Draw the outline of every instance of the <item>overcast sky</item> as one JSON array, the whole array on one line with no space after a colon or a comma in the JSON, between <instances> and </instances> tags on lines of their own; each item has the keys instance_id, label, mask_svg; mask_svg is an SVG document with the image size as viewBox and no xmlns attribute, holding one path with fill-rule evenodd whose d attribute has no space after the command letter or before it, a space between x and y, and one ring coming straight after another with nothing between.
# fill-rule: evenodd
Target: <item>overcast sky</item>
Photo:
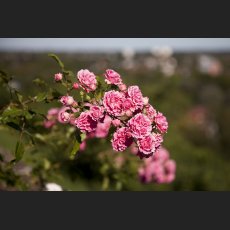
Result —
<instances>
[{"instance_id":1,"label":"overcast sky","mask_svg":"<svg viewBox=\"0 0 230 230\"><path fill-rule=\"evenodd\" d=\"M226 51L230 52L230 38L0 38L0 51L64 51L106 51L118 51L125 48L130 48L134 49L138 51L149 50L155 47L164 46L169 46L175 51L215 51Z\"/></svg>"}]
</instances>

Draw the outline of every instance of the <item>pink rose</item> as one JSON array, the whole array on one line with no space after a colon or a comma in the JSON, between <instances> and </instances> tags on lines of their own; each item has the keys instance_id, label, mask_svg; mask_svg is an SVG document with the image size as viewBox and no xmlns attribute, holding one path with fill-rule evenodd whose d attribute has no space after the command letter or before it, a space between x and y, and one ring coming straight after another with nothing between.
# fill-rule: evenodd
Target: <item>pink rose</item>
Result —
<instances>
[{"instance_id":1,"label":"pink rose","mask_svg":"<svg viewBox=\"0 0 230 230\"><path fill-rule=\"evenodd\" d=\"M156 110L149 104L148 103L145 107L145 112L146 116L150 119L151 122L153 122L155 117L157 114Z\"/></svg>"},{"instance_id":2,"label":"pink rose","mask_svg":"<svg viewBox=\"0 0 230 230\"><path fill-rule=\"evenodd\" d=\"M58 108L52 108L48 110L46 118L48 119L46 120L45 120L43 124L45 128L50 128L54 126L56 124L58 113L60 109Z\"/></svg>"},{"instance_id":3,"label":"pink rose","mask_svg":"<svg viewBox=\"0 0 230 230\"><path fill-rule=\"evenodd\" d=\"M83 70L78 71L77 76L80 83L80 85L87 93L91 91L94 91L96 88L97 80L96 82L96 77L93 73L86 69L85 70L81 69Z\"/></svg>"},{"instance_id":4,"label":"pink rose","mask_svg":"<svg viewBox=\"0 0 230 230\"><path fill-rule=\"evenodd\" d=\"M111 124L112 119L107 115L106 115L103 121L104 122L98 122L97 129L96 127L95 133L95 137L99 138L103 138L107 136L108 135Z\"/></svg>"},{"instance_id":5,"label":"pink rose","mask_svg":"<svg viewBox=\"0 0 230 230\"><path fill-rule=\"evenodd\" d=\"M54 78L56 82L57 81L61 81L63 77L64 76L60 73L56 73L58 74L55 74Z\"/></svg>"},{"instance_id":6,"label":"pink rose","mask_svg":"<svg viewBox=\"0 0 230 230\"><path fill-rule=\"evenodd\" d=\"M104 114L104 108L99 106L95 106L93 105L91 106L90 107L90 115L93 120L97 121L101 118L103 118Z\"/></svg>"},{"instance_id":7,"label":"pink rose","mask_svg":"<svg viewBox=\"0 0 230 230\"><path fill-rule=\"evenodd\" d=\"M56 123L56 121L54 120L46 120L43 122L43 126L48 129L48 128L52 128Z\"/></svg>"},{"instance_id":8,"label":"pink rose","mask_svg":"<svg viewBox=\"0 0 230 230\"><path fill-rule=\"evenodd\" d=\"M148 117L140 113L138 113L132 118L128 121L128 127L129 127L133 137L138 138L142 138L149 135L152 129L151 122Z\"/></svg>"},{"instance_id":9,"label":"pink rose","mask_svg":"<svg viewBox=\"0 0 230 230\"><path fill-rule=\"evenodd\" d=\"M153 157L154 162L155 161L164 162L169 159L169 154L168 150L162 147L160 147L155 153Z\"/></svg>"},{"instance_id":10,"label":"pink rose","mask_svg":"<svg viewBox=\"0 0 230 230\"><path fill-rule=\"evenodd\" d=\"M61 103L65 106L71 106L74 102L74 100L72 96L62 96L60 100Z\"/></svg>"},{"instance_id":11,"label":"pink rose","mask_svg":"<svg viewBox=\"0 0 230 230\"><path fill-rule=\"evenodd\" d=\"M129 130L127 127L123 127L118 129L116 129L118 130L114 133L112 141L112 146L115 151L123 151L132 144L133 140Z\"/></svg>"},{"instance_id":12,"label":"pink rose","mask_svg":"<svg viewBox=\"0 0 230 230\"><path fill-rule=\"evenodd\" d=\"M118 119L114 119L116 120L112 120L112 124L116 127L120 126L121 125L121 121Z\"/></svg>"},{"instance_id":13,"label":"pink rose","mask_svg":"<svg viewBox=\"0 0 230 230\"><path fill-rule=\"evenodd\" d=\"M165 169L167 173L175 173L176 169L176 164L174 160L170 159L171 160L167 160L165 164Z\"/></svg>"},{"instance_id":14,"label":"pink rose","mask_svg":"<svg viewBox=\"0 0 230 230\"><path fill-rule=\"evenodd\" d=\"M109 69L107 70L106 71L105 75L106 79L105 80L107 84L113 84L118 85L122 84L122 81L120 75L116 72L113 70Z\"/></svg>"},{"instance_id":15,"label":"pink rose","mask_svg":"<svg viewBox=\"0 0 230 230\"><path fill-rule=\"evenodd\" d=\"M141 182L145 183L158 182L156 181L163 177L164 173L164 169L163 169L162 165L161 165L157 162L155 162L151 161L151 158L148 158L148 163L147 163L138 170L139 178L141 181Z\"/></svg>"},{"instance_id":16,"label":"pink rose","mask_svg":"<svg viewBox=\"0 0 230 230\"><path fill-rule=\"evenodd\" d=\"M123 113L123 105L124 95L121 93L117 91L111 90L112 91L105 92L103 100L103 104L105 108L106 111L110 114L116 116L121 116Z\"/></svg>"},{"instance_id":17,"label":"pink rose","mask_svg":"<svg viewBox=\"0 0 230 230\"><path fill-rule=\"evenodd\" d=\"M165 177L164 182L166 183L170 183L175 180L175 174L173 173L169 174L168 173Z\"/></svg>"},{"instance_id":18,"label":"pink rose","mask_svg":"<svg viewBox=\"0 0 230 230\"><path fill-rule=\"evenodd\" d=\"M82 112L79 117L75 120L75 125L83 132L91 132L95 130L97 126L97 122L92 119L90 115L89 111L85 112Z\"/></svg>"},{"instance_id":19,"label":"pink rose","mask_svg":"<svg viewBox=\"0 0 230 230\"><path fill-rule=\"evenodd\" d=\"M70 113L66 112L62 112L60 115L60 117L62 121L62 123L68 123L70 119Z\"/></svg>"},{"instance_id":20,"label":"pink rose","mask_svg":"<svg viewBox=\"0 0 230 230\"><path fill-rule=\"evenodd\" d=\"M158 112L154 119L154 120L156 124L157 129L162 133L168 132L167 131L168 127L168 123L166 118L165 115L164 117L162 113Z\"/></svg>"},{"instance_id":21,"label":"pink rose","mask_svg":"<svg viewBox=\"0 0 230 230\"><path fill-rule=\"evenodd\" d=\"M57 116L58 122L62 123L65 124L63 123L68 123L70 119L70 113L69 113L66 111L71 109L68 107L62 107L59 111Z\"/></svg>"},{"instance_id":22,"label":"pink rose","mask_svg":"<svg viewBox=\"0 0 230 230\"><path fill-rule=\"evenodd\" d=\"M73 84L73 89L78 89L79 88L79 84L76 82L74 83Z\"/></svg>"},{"instance_id":23,"label":"pink rose","mask_svg":"<svg viewBox=\"0 0 230 230\"><path fill-rule=\"evenodd\" d=\"M52 108L48 110L47 115L48 116L46 116L48 120L55 119L56 119L59 111L59 108Z\"/></svg>"},{"instance_id":24,"label":"pink rose","mask_svg":"<svg viewBox=\"0 0 230 230\"><path fill-rule=\"evenodd\" d=\"M125 112L126 113L130 111L133 112L137 109L136 108L132 100L130 99L132 98L126 98L125 100L124 98L123 105L123 109Z\"/></svg>"},{"instance_id":25,"label":"pink rose","mask_svg":"<svg viewBox=\"0 0 230 230\"><path fill-rule=\"evenodd\" d=\"M163 136L161 134L157 133L152 133L153 136L155 141L155 148L158 149L161 145L161 144L163 141Z\"/></svg>"},{"instance_id":26,"label":"pink rose","mask_svg":"<svg viewBox=\"0 0 230 230\"><path fill-rule=\"evenodd\" d=\"M151 134L147 136L140 139L139 138L137 142L139 150L139 151L145 154L150 154L155 152L155 140L154 138Z\"/></svg>"},{"instance_id":27,"label":"pink rose","mask_svg":"<svg viewBox=\"0 0 230 230\"><path fill-rule=\"evenodd\" d=\"M169 155L168 151L164 148L160 148L156 153L156 154L149 158L144 160L144 163L138 170L139 179L144 183L148 183L153 182L161 184L162 183L170 183L175 179L176 165L175 161L170 159L169 160Z\"/></svg>"},{"instance_id":28,"label":"pink rose","mask_svg":"<svg viewBox=\"0 0 230 230\"><path fill-rule=\"evenodd\" d=\"M138 86L131 86L129 87L128 88L128 96L130 97L136 108L137 110L138 108L141 109L143 108L143 97L141 92Z\"/></svg>"},{"instance_id":29,"label":"pink rose","mask_svg":"<svg viewBox=\"0 0 230 230\"><path fill-rule=\"evenodd\" d=\"M164 176L164 169L162 165L157 162L153 162L153 161L149 163L146 167L146 177L149 178L147 182L157 182L163 180Z\"/></svg>"}]
</instances>

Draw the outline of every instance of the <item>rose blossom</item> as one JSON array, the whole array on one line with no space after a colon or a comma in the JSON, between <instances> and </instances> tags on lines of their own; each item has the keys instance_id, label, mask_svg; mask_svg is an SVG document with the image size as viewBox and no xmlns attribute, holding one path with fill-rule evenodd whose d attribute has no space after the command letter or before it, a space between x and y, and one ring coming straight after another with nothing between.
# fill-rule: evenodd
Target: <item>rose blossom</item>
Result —
<instances>
[{"instance_id":1,"label":"rose blossom","mask_svg":"<svg viewBox=\"0 0 230 230\"><path fill-rule=\"evenodd\" d=\"M57 81L61 81L63 77L64 76L60 73L56 73L58 74L55 74L54 78L56 82Z\"/></svg>"},{"instance_id":2,"label":"rose blossom","mask_svg":"<svg viewBox=\"0 0 230 230\"><path fill-rule=\"evenodd\" d=\"M110 69L106 70L106 72L104 76L107 78L105 80L107 84L113 84L118 85L122 84L122 81L120 75L116 72L113 70Z\"/></svg>"},{"instance_id":3,"label":"rose blossom","mask_svg":"<svg viewBox=\"0 0 230 230\"><path fill-rule=\"evenodd\" d=\"M165 184L166 183L170 183L175 180L175 174L173 173L169 173L171 174L167 174L164 179Z\"/></svg>"},{"instance_id":4,"label":"rose blossom","mask_svg":"<svg viewBox=\"0 0 230 230\"><path fill-rule=\"evenodd\" d=\"M137 142L139 150L139 151L145 154L150 154L154 152L155 150L155 146L154 137L151 135L149 135L147 136L140 139L139 138Z\"/></svg>"},{"instance_id":5,"label":"rose blossom","mask_svg":"<svg viewBox=\"0 0 230 230\"><path fill-rule=\"evenodd\" d=\"M123 127L118 129L117 130L114 134L113 137L114 138L110 141L112 142L112 146L115 151L123 151L132 144L133 139L132 138L129 129L127 127Z\"/></svg>"},{"instance_id":6,"label":"rose blossom","mask_svg":"<svg viewBox=\"0 0 230 230\"><path fill-rule=\"evenodd\" d=\"M78 89L79 87L79 85L76 81L74 84L73 82L73 87L74 89Z\"/></svg>"},{"instance_id":7,"label":"rose blossom","mask_svg":"<svg viewBox=\"0 0 230 230\"><path fill-rule=\"evenodd\" d=\"M95 131L95 137L99 138L103 138L107 136L108 135L111 124L112 119L107 115L106 115L103 121L104 122L98 122L97 127Z\"/></svg>"},{"instance_id":8,"label":"rose blossom","mask_svg":"<svg viewBox=\"0 0 230 230\"><path fill-rule=\"evenodd\" d=\"M75 120L75 125L83 132L91 132L95 130L97 126L97 122L92 119L90 115L90 112L88 111L86 112L82 112L79 117Z\"/></svg>"},{"instance_id":9,"label":"rose blossom","mask_svg":"<svg viewBox=\"0 0 230 230\"><path fill-rule=\"evenodd\" d=\"M156 149L160 147L162 142L163 142L163 138L161 134L157 133L152 133L153 136L155 141L155 147Z\"/></svg>"},{"instance_id":10,"label":"rose blossom","mask_svg":"<svg viewBox=\"0 0 230 230\"><path fill-rule=\"evenodd\" d=\"M63 122L64 123L68 123L70 119L70 113L66 112L64 112L60 114L61 119Z\"/></svg>"},{"instance_id":11,"label":"rose blossom","mask_svg":"<svg viewBox=\"0 0 230 230\"><path fill-rule=\"evenodd\" d=\"M132 100L130 99L132 98L126 98L125 100L124 98L123 105L123 109L125 112L125 113L130 111L133 112L137 109L136 108Z\"/></svg>"},{"instance_id":12,"label":"rose blossom","mask_svg":"<svg viewBox=\"0 0 230 230\"><path fill-rule=\"evenodd\" d=\"M153 157L153 160L156 161L163 162L169 159L169 152L164 147L160 147L162 148L159 148L156 152Z\"/></svg>"},{"instance_id":13,"label":"rose blossom","mask_svg":"<svg viewBox=\"0 0 230 230\"><path fill-rule=\"evenodd\" d=\"M56 117L59 111L59 108L51 108L50 110L49 108L47 115L48 113L47 117L52 116L52 117Z\"/></svg>"},{"instance_id":14,"label":"rose blossom","mask_svg":"<svg viewBox=\"0 0 230 230\"><path fill-rule=\"evenodd\" d=\"M157 129L162 133L168 132L167 131L168 127L168 123L166 118L165 115L164 117L162 113L158 112L154 119L154 120L156 124Z\"/></svg>"},{"instance_id":15,"label":"rose blossom","mask_svg":"<svg viewBox=\"0 0 230 230\"><path fill-rule=\"evenodd\" d=\"M136 108L136 109L140 108L141 110L143 107L143 97L141 92L138 86L132 86L128 87L128 96L130 97Z\"/></svg>"},{"instance_id":16,"label":"rose blossom","mask_svg":"<svg viewBox=\"0 0 230 230\"><path fill-rule=\"evenodd\" d=\"M116 116L121 116L123 112L123 103L124 97L123 93L117 92L119 91L112 90L111 91L105 92L103 100L103 104L104 106L106 111L110 114Z\"/></svg>"},{"instance_id":17,"label":"rose blossom","mask_svg":"<svg viewBox=\"0 0 230 230\"><path fill-rule=\"evenodd\" d=\"M112 124L116 127L120 126L121 122L119 119L114 119L116 120L112 120Z\"/></svg>"},{"instance_id":18,"label":"rose blossom","mask_svg":"<svg viewBox=\"0 0 230 230\"><path fill-rule=\"evenodd\" d=\"M93 120L97 121L104 116L104 108L99 106L95 106L93 105L91 106L90 107L90 115Z\"/></svg>"},{"instance_id":19,"label":"rose blossom","mask_svg":"<svg viewBox=\"0 0 230 230\"><path fill-rule=\"evenodd\" d=\"M65 106L71 106L74 102L74 100L72 96L62 96L60 100L61 103Z\"/></svg>"},{"instance_id":20,"label":"rose blossom","mask_svg":"<svg viewBox=\"0 0 230 230\"><path fill-rule=\"evenodd\" d=\"M167 150L163 148L160 148L156 153L156 155L144 160L144 165L139 168L138 171L139 177L142 182L146 183L155 182L160 184L161 183L171 183L175 178L176 168L176 164L174 160L169 159L169 154ZM158 153L158 157L156 157L157 155Z\"/></svg>"},{"instance_id":21,"label":"rose blossom","mask_svg":"<svg viewBox=\"0 0 230 230\"><path fill-rule=\"evenodd\" d=\"M80 83L80 85L87 93L91 91L94 91L96 88L97 80L96 82L96 77L93 73L86 69L85 70L81 69L83 70L78 71L77 76Z\"/></svg>"},{"instance_id":22,"label":"rose blossom","mask_svg":"<svg viewBox=\"0 0 230 230\"><path fill-rule=\"evenodd\" d=\"M157 114L156 110L154 109L152 105L148 104L145 106L145 112L146 116L150 119L151 122L153 122L155 117Z\"/></svg>"},{"instance_id":23,"label":"rose blossom","mask_svg":"<svg viewBox=\"0 0 230 230\"><path fill-rule=\"evenodd\" d=\"M142 138L149 135L152 129L151 122L148 117L143 114L139 113L132 118L128 121L128 127L129 127L133 137L138 138Z\"/></svg>"},{"instance_id":24,"label":"rose blossom","mask_svg":"<svg viewBox=\"0 0 230 230\"><path fill-rule=\"evenodd\" d=\"M62 107L59 111L57 117L58 122L62 123L65 124L63 123L68 123L68 122L70 119L70 114L66 111L71 109L68 107Z\"/></svg>"},{"instance_id":25,"label":"rose blossom","mask_svg":"<svg viewBox=\"0 0 230 230\"><path fill-rule=\"evenodd\" d=\"M53 127L56 123L59 110L59 108L52 108L48 110L46 118L47 118L44 122L43 124L45 128L49 128Z\"/></svg>"},{"instance_id":26,"label":"rose blossom","mask_svg":"<svg viewBox=\"0 0 230 230\"><path fill-rule=\"evenodd\" d=\"M169 173L175 173L176 169L176 164L174 160L170 159L171 160L166 161L165 166L165 170Z\"/></svg>"},{"instance_id":27,"label":"rose blossom","mask_svg":"<svg viewBox=\"0 0 230 230\"><path fill-rule=\"evenodd\" d=\"M46 120L43 122L43 126L48 129L52 127L56 124L56 121L54 120Z\"/></svg>"}]
</instances>

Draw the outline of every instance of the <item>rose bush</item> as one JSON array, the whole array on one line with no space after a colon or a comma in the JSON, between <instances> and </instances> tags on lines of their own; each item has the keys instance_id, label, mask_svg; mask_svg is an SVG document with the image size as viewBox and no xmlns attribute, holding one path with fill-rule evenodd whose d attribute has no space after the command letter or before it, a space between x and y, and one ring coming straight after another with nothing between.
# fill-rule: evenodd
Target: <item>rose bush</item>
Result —
<instances>
[{"instance_id":1,"label":"rose bush","mask_svg":"<svg viewBox=\"0 0 230 230\"><path fill-rule=\"evenodd\" d=\"M61 68L61 71L53 75L54 83L62 87L62 93L54 86L49 87L45 82L35 78L35 83L41 87L45 87L45 91L39 93L36 96L25 98L16 90L9 86L10 79L3 71L1 75L3 82L10 92L12 96L10 104L1 111L0 122L13 128L20 132L20 136L15 149L15 158L10 162L15 163L21 160L25 151L25 147L23 142L26 135L34 144L38 141L44 141L44 136L35 128L40 121L48 133L56 130L58 124L68 127L68 131L67 135L75 141L69 145L73 148L70 152L70 160L75 159L78 151L84 151L87 147L88 140L94 138L109 138L113 150L119 152L124 151L130 147L136 151L135 155L141 158L151 158L159 154L164 135L167 131L168 127L168 123L166 117L160 112L155 109L149 102L149 98L143 95L140 88L136 85L132 86L128 86L124 83L120 74L113 70L109 69L101 76L97 76L92 72L86 69L79 71L75 74L71 71L65 69L64 65L56 55L49 55L56 60ZM60 106L50 107L46 115L40 113L32 109L30 105L43 102L48 103L58 102ZM164 165L169 171L173 167L173 163L170 162ZM161 182L169 183L170 179L161 180ZM143 168L138 171L144 171Z\"/></svg>"}]
</instances>

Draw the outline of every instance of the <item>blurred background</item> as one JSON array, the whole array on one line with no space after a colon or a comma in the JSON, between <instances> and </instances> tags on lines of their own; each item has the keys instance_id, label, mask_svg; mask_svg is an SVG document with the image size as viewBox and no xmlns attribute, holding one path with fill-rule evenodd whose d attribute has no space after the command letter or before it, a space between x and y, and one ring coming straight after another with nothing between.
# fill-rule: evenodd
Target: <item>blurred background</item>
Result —
<instances>
[{"instance_id":1,"label":"blurred background","mask_svg":"<svg viewBox=\"0 0 230 230\"><path fill-rule=\"evenodd\" d=\"M110 68L120 73L126 85L139 85L144 95L150 97L150 103L167 117L169 124L169 128L164 140L164 145L170 153L171 158L175 160L177 165L176 178L171 184L144 184L140 183L136 172L127 170L128 166L124 164L120 166L117 175L107 169L113 162L107 157L111 155L115 158L121 154L112 152L106 155L111 149L109 140L100 140L103 145L97 144L97 140L90 140L85 151L74 162L66 160L60 149L51 151L48 147L41 147L33 157L28 155L15 169L16 177L12 177L11 183L6 183L4 175L0 175L0 189L11 190L16 190L21 186L14 182L19 176L23 176L31 186L29 190L39 190L38 182L30 182L37 179L31 176L37 170L33 168L39 161L48 172L44 175L40 176L48 181L57 183L67 190L99 190L105 186L110 190L146 190L150 191L165 190L187 191L196 190L207 190L211 191L224 190L230 190L230 53L230 39L215 38L159 38L155 39L151 38L113 38L104 39L96 38L51 38L47 39L31 38L0 38L0 70L4 70L14 78L11 84L25 95L32 95L37 90L32 80L38 77L52 84L53 80L53 75L59 71L58 67L55 62L48 57L48 53L54 53L58 55L68 69L72 70L76 73L81 69L88 69L96 74L102 76L106 69ZM11 131L0 128L0 151L9 154L14 150L18 136ZM8 99L5 92L0 90L0 109L4 106ZM41 109L44 113L52 106L44 105ZM118 176L123 183L113 183ZM42 169L39 173L43 173Z\"/></svg>"}]
</instances>

